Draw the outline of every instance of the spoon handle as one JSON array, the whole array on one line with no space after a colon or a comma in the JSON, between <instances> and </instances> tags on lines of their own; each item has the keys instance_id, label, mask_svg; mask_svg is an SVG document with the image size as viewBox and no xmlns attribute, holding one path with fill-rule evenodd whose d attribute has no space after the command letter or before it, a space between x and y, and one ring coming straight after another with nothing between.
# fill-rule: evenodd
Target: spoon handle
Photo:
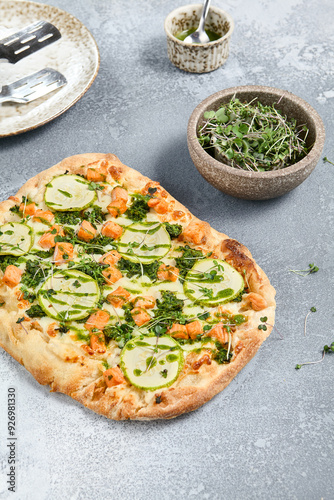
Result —
<instances>
[{"instance_id":1,"label":"spoon handle","mask_svg":"<svg viewBox=\"0 0 334 500\"><path fill-rule=\"evenodd\" d=\"M204 5L203 3L203 8L199 25L197 30L201 30L204 29L205 21L206 17L210 7L211 0L205 0Z\"/></svg>"}]
</instances>

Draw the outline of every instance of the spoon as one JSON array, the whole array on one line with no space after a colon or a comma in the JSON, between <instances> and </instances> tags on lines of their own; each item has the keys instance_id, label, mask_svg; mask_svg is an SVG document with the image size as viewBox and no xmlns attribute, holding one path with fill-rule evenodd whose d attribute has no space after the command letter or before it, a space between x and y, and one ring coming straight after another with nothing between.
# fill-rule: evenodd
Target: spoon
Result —
<instances>
[{"instance_id":1,"label":"spoon","mask_svg":"<svg viewBox=\"0 0 334 500\"><path fill-rule=\"evenodd\" d=\"M210 42L210 40L204 29L205 21L210 6L211 0L205 0L198 28L191 34L184 39L184 42L189 43L203 44L206 43Z\"/></svg>"}]
</instances>

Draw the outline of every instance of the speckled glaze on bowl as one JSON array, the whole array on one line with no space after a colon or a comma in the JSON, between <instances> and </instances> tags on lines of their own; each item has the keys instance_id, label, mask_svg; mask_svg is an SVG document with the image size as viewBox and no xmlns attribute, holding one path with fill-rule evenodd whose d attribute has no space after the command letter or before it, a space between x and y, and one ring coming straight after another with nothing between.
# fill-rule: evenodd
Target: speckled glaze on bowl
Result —
<instances>
[{"instance_id":1,"label":"speckled glaze on bowl","mask_svg":"<svg viewBox=\"0 0 334 500\"><path fill-rule=\"evenodd\" d=\"M213 71L225 63L228 57L230 40L234 27L234 22L230 15L217 7L210 7L204 27L222 36L218 40L204 44L194 44L182 41L176 38L175 34L198 26L203 7L203 4L193 4L177 8L168 15L165 20L164 26L167 37L167 50L169 59L174 65L183 70L196 73L203 73Z\"/></svg>"},{"instance_id":2,"label":"speckled glaze on bowl","mask_svg":"<svg viewBox=\"0 0 334 500\"><path fill-rule=\"evenodd\" d=\"M239 198L253 200L263 200L278 197L292 190L302 183L312 172L320 158L323 149L325 138L325 131L323 123L317 112L304 100L285 90L262 86L241 86L227 89L213 94L199 104L195 109L189 119L187 134L188 148L193 162L202 176L216 188L228 194ZM306 124L309 130L306 143L310 150L308 154L301 161L280 170L265 172L250 172L235 168L214 159L199 143L197 136L198 129L204 121L203 116L205 111L218 109L222 103L228 102L234 95L244 102L248 102L255 98L265 105L271 105L275 103L277 108L289 119L295 118L299 125Z\"/></svg>"}]
</instances>

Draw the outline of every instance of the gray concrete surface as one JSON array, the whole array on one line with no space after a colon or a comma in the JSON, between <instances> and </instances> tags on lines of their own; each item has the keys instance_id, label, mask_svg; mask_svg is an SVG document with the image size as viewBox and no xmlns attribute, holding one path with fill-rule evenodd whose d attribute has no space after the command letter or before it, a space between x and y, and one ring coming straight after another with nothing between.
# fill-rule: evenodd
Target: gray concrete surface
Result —
<instances>
[{"instance_id":1,"label":"gray concrete surface","mask_svg":"<svg viewBox=\"0 0 334 500\"><path fill-rule=\"evenodd\" d=\"M0 140L1 198L14 194L24 181L67 156L84 152L114 152L125 163L158 180L196 215L206 220L214 227L246 244L277 289L277 326L284 339L275 330L255 357L225 391L197 411L171 421L146 423L108 421L60 394L50 394L47 388L38 385L25 369L4 352L0 351L0 417L1 461L0 499L17 498L25 500L102 499L122 500L217 499L331 500L333 496L333 390L334 354L326 356L323 363L295 370L295 363L321 358L322 345L334 341L333 320L333 229L334 215L333 184L334 166L320 161L312 175L298 188L284 197L266 202L243 201L229 197L211 187L198 173L191 162L186 145L186 125L193 108L204 98L220 89L243 84L262 84L287 89L308 101L319 113L325 122L327 139L323 155L334 160L333 132L334 128L334 4L329 0L252 0L214 0L214 4L227 10L236 21L229 59L224 67L207 75L188 74L174 68L167 59L163 22L166 15L182 3L175 0L85 0L50 0L50 4L63 8L78 18L91 30L100 48L101 64L99 75L88 93L61 117L32 132ZM18 464L17 493L7 492L5 475L8 471L6 443L6 395L8 386L16 386L18 403ZM319 273L303 278L287 270L304 268L314 261L320 268ZM303 334L304 317L312 305L318 310L309 317L307 338Z\"/></svg>"}]
</instances>

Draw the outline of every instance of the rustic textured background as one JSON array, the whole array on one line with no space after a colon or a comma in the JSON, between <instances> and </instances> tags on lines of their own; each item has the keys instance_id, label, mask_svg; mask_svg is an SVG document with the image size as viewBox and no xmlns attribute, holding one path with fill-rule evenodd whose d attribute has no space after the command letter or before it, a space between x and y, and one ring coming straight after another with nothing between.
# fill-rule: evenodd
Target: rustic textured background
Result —
<instances>
[{"instance_id":1,"label":"rustic textured background","mask_svg":"<svg viewBox=\"0 0 334 500\"><path fill-rule=\"evenodd\" d=\"M279 4L273 0L214 0L214 4L228 11L236 22L229 58L225 66L210 74L200 75L183 73L172 66L167 57L163 24L166 14L181 4L174 0L85 0L51 0L50 4L67 10L82 21L92 32L100 49L101 63L99 75L90 90L77 104L56 120L32 132L0 140L1 199L11 196L30 177L70 155L86 152L113 152L124 162L157 180L196 215L248 246L277 289L277 326L284 339L275 330L255 357L224 392L196 412L171 421L146 423L108 421L60 394L50 394L47 387L39 386L25 369L4 352L0 351L0 424L1 458L0 497L28 500L99 499L229 499L329 500L333 498L333 390L334 354L326 356L322 364L295 369L296 363L321 358L322 345L333 341L333 225L334 219L333 182L334 166L320 162L309 178L298 188L284 197L266 202L241 201L220 193L203 180L191 162L186 145L186 126L191 112L202 99L221 89L241 84L262 84L289 90L309 102L321 114L326 126L327 140L323 154L334 160L334 65L334 4L329 0L282 0ZM8 386L16 386L18 403L18 493L12 494L6 490L6 395ZM303 279L287 270L304 268L314 261L321 270ZM318 310L309 317L307 338L303 333L304 317L312 305Z\"/></svg>"}]
</instances>

